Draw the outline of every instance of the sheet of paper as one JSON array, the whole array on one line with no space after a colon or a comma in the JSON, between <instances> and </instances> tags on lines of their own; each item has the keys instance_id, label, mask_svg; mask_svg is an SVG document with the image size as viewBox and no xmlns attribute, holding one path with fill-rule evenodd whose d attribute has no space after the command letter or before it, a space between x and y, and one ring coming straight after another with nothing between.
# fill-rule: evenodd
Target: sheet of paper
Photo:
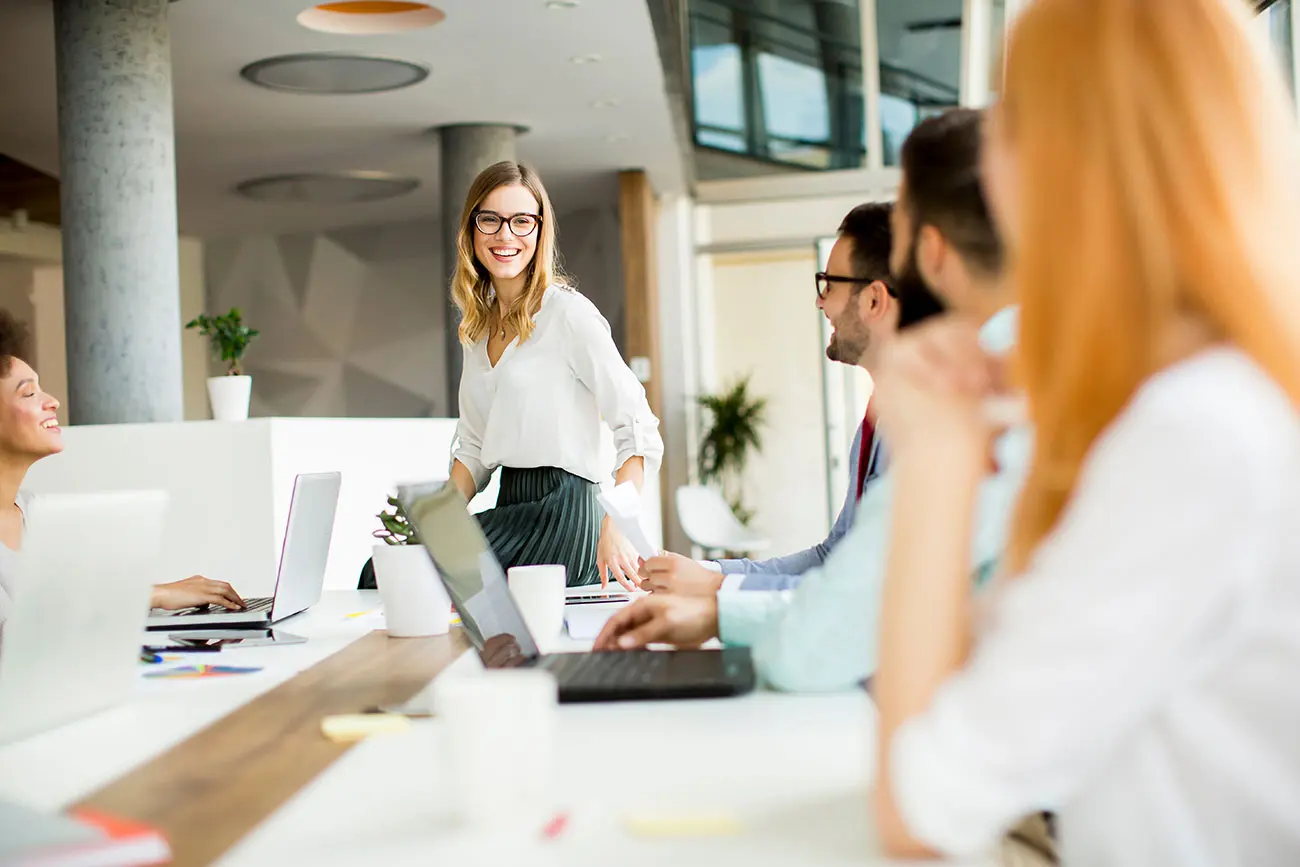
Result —
<instances>
[{"instance_id":1,"label":"sheet of paper","mask_svg":"<svg viewBox=\"0 0 1300 867\"><path fill-rule=\"evenodd\" d=\"M566 605L565 610L565 621L570 638L579 641L593 641L600 633L608 619L628 604L628 599L621 602L610 602L580 605Z\"/></svg>"},{"instance_id":2,"label":"sheet of paper","mask_svg":"<svg viewBox=\"0 0 1300 867\"><path fill-rule=\"evenodd\" d=\"M650 542L640 521L641 503L640 493L632 482L626 482L617 486L611 491L598 493L598 502L643 559L648 559L659 553Z\"/></svg>"}]
</instances>

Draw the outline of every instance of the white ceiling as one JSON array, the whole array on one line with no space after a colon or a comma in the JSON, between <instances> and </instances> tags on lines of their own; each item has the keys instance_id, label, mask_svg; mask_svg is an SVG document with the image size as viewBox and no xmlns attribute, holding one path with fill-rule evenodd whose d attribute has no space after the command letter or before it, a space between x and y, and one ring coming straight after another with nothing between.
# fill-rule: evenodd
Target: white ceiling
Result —
<instances>
[{"instance_id":1,"label":"white ceiling","mask_svg":"<svg viewBox=\"0 0 1300 867\"><path fill-rule=\"evenodd\" d=\"M539 169L559 210L584 207L608 188L613 171L645 167L658 191L679 190L684 180L647 0L585 0L575 9L547 9L543 0L434 0L448 18L431 29L389 36L340 36L308 31L295 21L311 0L182 0L171 7L181 232L202 237L251 233L297 231L435 217L438 213L438 145L429 128L450 123L495 122L529 127L519 141L519 157ZM0 151L52 174L58 173L54 51L51 0L0 0ZM377 95L337 96L290 95L253 86L238 76L243 65L269 56L312 51L352 51L423 62L433 70L426 81L409 89ZM423 184L417 192L393 201L341 206L256 203L242 199L231 190L240 181L269 174L350 169L379 170L417 176ZM601 54L602 62L576 66L571 56ZM593 101L618 99L614 108L592 109Z\"/></svg>"}]
</instances>

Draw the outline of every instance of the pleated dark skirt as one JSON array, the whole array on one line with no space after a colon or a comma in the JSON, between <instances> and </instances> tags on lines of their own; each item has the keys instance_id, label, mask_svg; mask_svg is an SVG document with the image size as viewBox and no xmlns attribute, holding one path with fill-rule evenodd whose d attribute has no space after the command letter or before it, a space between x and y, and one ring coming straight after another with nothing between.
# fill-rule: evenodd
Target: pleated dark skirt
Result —
<instances>
[{"instance_id":1,"label":"pleated dark skirt","mask_svg":"<svg viewBox=\"0 0 1300 867\"><path fill-rule=\"evenodd\" d=\"M604 513L596 498L598 485L560 469L552 468L519 469L503 467L501 475L497 506L477 516L491 548L504 570L517 565L565 565L568 586L580 586L598 583L597 548ZM359 579L358 589L376 589L373 561L366 560Z\"/></svg>"},{"instance_id":2,"label":"pleated dark skirt","mask_svg":"<svg viewBox=\"0 0 1300 867\"><path fill-rule=\"evenodd\" d=\"M516 566L562 564L566 567L568 586L579 586L598 583L597 548L604 513L596 498L598 485L558 468L518 468L502 467L497 506L477 516L497 559L505 569Z\"/></svg>"}]
</instances>

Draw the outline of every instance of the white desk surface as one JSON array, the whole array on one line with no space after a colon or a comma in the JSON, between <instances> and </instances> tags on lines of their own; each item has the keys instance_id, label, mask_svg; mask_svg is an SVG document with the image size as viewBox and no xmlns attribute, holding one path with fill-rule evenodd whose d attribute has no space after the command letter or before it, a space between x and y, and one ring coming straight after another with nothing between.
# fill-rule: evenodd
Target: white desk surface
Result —
<instances>
[{"instance_id":1,"label":"white desk surface","mask_svg":"<svg viewBox=\"0 0 1300 867\"><path fill-rule=\"evenodd\" d=\"M41 809L61 809L158 755L251 700L294 677L377 627L372 617L348 619L347 614L379 607L377 591L331 591L312 609L275 626L311 639L303 644L261 648L227 649L217 653L185 654L186 664L214 664L264 667L260 672L223 678L190 680L174 679L152 680L141 677L130 703L0 749L0 796ZM172 666L167 664L141 665L141 671Z\"/></svg>"},{"instance_id":2,"label":"white desk surface","mask_svg":"<svg viewBox=\"0 0 1300 867\"><path fill-rule=\"evenodd\" d=\"M492 865L727 865L872 865L889 863L874 854L866 792L872 773L874 711L866 695L790 696L764 692L738 699L564 706L560 711L562 761L557 793L571 821L557 840L545 841L535 832L471 832L450 819L455 786L442 769L439 721L418 720L407 733L370 739L354 747L219 860L221 867L291 863L318 865L462 863ZM262 672L225 679L141 681L130 704L0 750L0 796L44 809L58 809L93 791L376 628L376 617L347 618L347 614L379 607L375 592L329 592L318 607L281 625L312 640L303 645L221 651L220 664L266 666ZM622 823L623 816L687 816L693 813L724 816L740 821L743 831L735 836L653 839L629 836ZM217 662L206 654L193 657L198 662Z\"/></svg>"}]
</instances>

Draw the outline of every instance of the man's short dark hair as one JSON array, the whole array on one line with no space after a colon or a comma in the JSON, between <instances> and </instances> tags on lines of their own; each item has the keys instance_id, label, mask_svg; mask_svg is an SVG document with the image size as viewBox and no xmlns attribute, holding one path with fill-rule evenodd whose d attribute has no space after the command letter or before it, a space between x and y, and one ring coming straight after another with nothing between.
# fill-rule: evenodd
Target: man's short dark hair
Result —
<instances>
[{"instance_id":1,"label":"man's short dark hair","mask_svg":"<svg viewBox=\"0 0 1300 867\"><path fill-rule=\"evenodd\" d=\"M905 180L905 202L915 232L928 223L938 229L968 262L989 275L1000 273L1002 265L1002 245L993 225L981 185L979 167L983 113L973 109L955 109L925 120L916 126L903 145L901 159Z\"/></svg>"},{"instance_id":2,"label":"man's short dark hair","mask_svg":"<svg viewBox=\"0 0 1300 867\"><path fill-rule=\"evenodd\" d=\"M7 377L11 371L13 359L23 359L27 356L29 335L27 326L6 310L0 309L0 377Z\"/></svg>"},{"instance_id":3,"label":"man's short dark hair","mask_svg":"<svg viewBox=\"0 0 1300 867\"><path fill-rule=\"evenodd\" d=\"M839 235L850 240L852 247L851 260L854 271L853 277L859 277L868 281L882 281L893 290L890 276L890 257L892 238L890 220L891 204L874 202L857 206L844 217L838 230ZM854 291L861 291L865 284L855 284Z\"/></svg>"}]
</instances>

